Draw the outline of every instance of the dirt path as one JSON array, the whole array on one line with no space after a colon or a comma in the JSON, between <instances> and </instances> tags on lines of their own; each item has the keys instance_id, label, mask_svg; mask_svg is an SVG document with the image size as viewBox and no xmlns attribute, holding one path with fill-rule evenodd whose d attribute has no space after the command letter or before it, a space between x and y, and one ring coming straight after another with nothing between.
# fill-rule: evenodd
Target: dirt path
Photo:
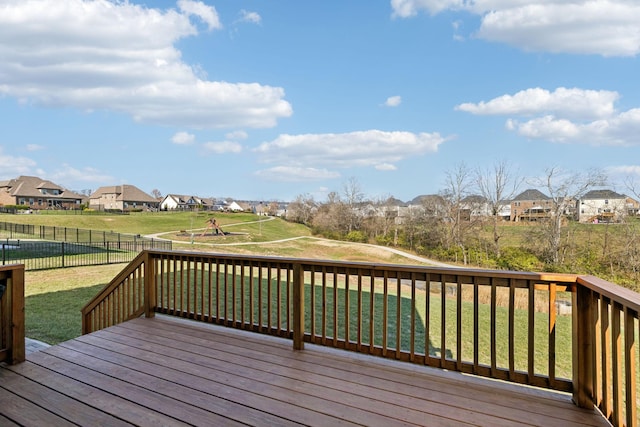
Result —
<instances>
[{"instance_id":1,"label":"dirt path","mask_svg":"<svg viewBox=\"0 0 640 427\"><path fill-rule=\"evenodd\" d=\"M310 236L299 236L290 238L261 242L248 242L226 243L208 243L198 242L199 246L221 247L248 246L258 246L269 245L305 239L328 242L345 245L352 245L366 247L370 250L392 253L412 260L438 267L456 267L456 266L444 263L434 260L422 257L394 248L370 244L346 242ZM185 241L173 240L160 237L162 235L170 234L173 232L163 232L160 233L145 235L145 237L160 240L164 240L183 245ZM225 227L228 227L240 224L226 224ZM270 217L262 221L272 220L274 218Z\"/></svg>"}]
</instances>

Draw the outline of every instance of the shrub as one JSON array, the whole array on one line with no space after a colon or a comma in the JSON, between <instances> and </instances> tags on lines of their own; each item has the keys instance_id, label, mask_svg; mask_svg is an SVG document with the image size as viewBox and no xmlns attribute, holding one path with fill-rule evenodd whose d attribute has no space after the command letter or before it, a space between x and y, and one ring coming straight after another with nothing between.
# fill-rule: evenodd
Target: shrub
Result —
<instances>
[{"instance_id":1,"label":"shrub","mask_svg":"<svg viewBox=\"0 0 640 427\"><path fill-rule=\"evenodd\" d=\"M525 271L540 271L544 269L544 263L540 261L536 255L526 249L519 247L504 247L501 252L501 256L496 261L497 267L508 270Z\"/></svg>"},{"instance_id":2,"label":"shrub","mask_svg":"<svg viewBox=\"0 0 640 427\"><path fill-rule=\"evenodd\" d=\"M365 243L367 242L367 238L362 231L359 231L355 230L348 233L345 238L347 241L361 243Z\"/></svg>"}]
</instances>

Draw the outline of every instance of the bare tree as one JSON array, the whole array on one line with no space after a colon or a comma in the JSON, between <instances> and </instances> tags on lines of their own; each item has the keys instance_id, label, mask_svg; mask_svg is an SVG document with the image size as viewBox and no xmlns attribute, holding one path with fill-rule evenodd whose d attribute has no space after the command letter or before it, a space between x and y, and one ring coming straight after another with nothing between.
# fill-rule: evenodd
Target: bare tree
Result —
<instances>
[{"instance_id":1,"label":"bare tree","mask_svg":"<svg viewBox=\"0 0 640 427\"><path fill-rule=\"evenodd\" d=\"M304 194L302 195L298 195L295 200L288 205L286 217L291 221L307 225L311 224L314 214L317 209L317 204L314 199L310 194Z\"/></svg>"},{"instance_id":2,"label":"bare tree","mask_svg":"<svg viewBox=\"0 0 640 427\"><path fill-rule=\"evenodd\" d=\"M362 217L359 213L359 209L364 199L364 193L363 193L359 182L355 177L351 177L343 186L344 202L348 208L345 212L346 216L345 218L348 230L347 232L360 229Z\"/></svg>"},{"instance_id":3,"label":"bare tree","mask_svg":"<svg viewBox=\"0 0 640 427\"><path fill-rule=\"evenodd\" d=\"M441 192L441 196L445 203L445 219L444 224L448 229L448 246L455 245L461 250L465 266L468 262L467 251L467 233L474 227L474 223L471 213L473 208L465 204L465 199L472 194L473 185L472 172L464 162L459 164L453 169L446 172L445 189Z\"/></svg>"},{"instance_id":4,"label":"bare tree","mask_svg":"<svg viewBox=\"0 0 640 427\"><path fill-rule=\"evenodd\" d=\"M151 195L156 199L160 199L162 198L162 194L158 189L154 189L151 191Z\"/></svg>"},{"instance_id":5,"label":"bare tree","mask_svg":"<svg viewBox=\"0 0 640 427\"><path fill-rule=\"evenodd\" d=\"M554 265L558 265L562 260L561 252L562 246L562 226L575 207L576 202L587 192L594 187L605 185L606 177L604 173L597 169L592 169L585 172L567 173L554 166L545 170L545 176L533 181L540 187L545 189L550 197L551 205L550 216L543 226L543 232L549 259Z\"/></svg>"},{"instance_id":6,"label":"bare tree","mask_svg":"<svg viewBox=\"0 0 640 427\"><path fill-rule=\"evenodd\" d=\"M502 237L499 226L500 214L506 203L515 196L524 178L516 176L505 160L497 162L493 164L493 168L484 170L478 169L476 173L476 183L481 196L485 199L489 210L492 216L494 249L497 257L500 258L500 246L499 241Z\"/></svg>"}]
</instances>

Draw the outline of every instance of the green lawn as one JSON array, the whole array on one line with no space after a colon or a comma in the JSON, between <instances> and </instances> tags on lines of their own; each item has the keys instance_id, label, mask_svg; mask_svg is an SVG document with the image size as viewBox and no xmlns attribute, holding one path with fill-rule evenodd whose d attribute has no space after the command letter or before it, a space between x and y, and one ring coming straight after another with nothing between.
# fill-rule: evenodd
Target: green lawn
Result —
<instances>
[{"instance_id":1,"label":"green lawn","mask_svg":"<svg viewBox=\"0 0 640 427\"><path fill-rule=\"evenodd\" d=\"M35 339L54 344L79 336L81 332L81 308L89 301L123 268L125 264L79 267L61 269L34 271L26 271L25 276L25 312L26 336Z\"/></svg>"},{"instance_id":2,"label":"green lawn","mask_svg":"<svg viewBox=\"0 0 640 427\"><path fill-rule=\"evenodd\" d=\"M156 212L152 213L142 212L128 215L60 215L48 214L18 215L0 214L0 222L86 229L144 235L160 233L166 233L163 237L174 240L184 241L186 245L191 243L193 233L195 243L217 243L262 242L311 235L309 228L303 225L287 222L279 218L272 219L248 213L178 212ZM208 236L200 237L206 226L206 222L211 216L215 217L222 229L231 234L224 236Z\"/></svg>"},{"instance_id":3,"label":"green lawn","mask_svg":"<svg viewBox=\"0 0 640 427\"><path fill-rule=\"evenodd\" d=\"M192 245L190 231L202 229L211 213L171 213L159 212L125 215L0 215L0 221L87 228L142 234L165 232L173 239L176 234L188 234L182 247L227 252L392 263L416 263L403 257L364 246L352 245L345 242L331 242L312 239L290 240L274 244L258 244L262 242L310 235L308 228L278 219L258 222L265 219L251 214L215 214L223 230L234 234L223 236L196 236ZM53 344L78 336L81 329L80 308L122 269L123 265L94 267L72 268L27 273L27 336ZM429 354L437 358L444 351L450 358L457 353L456 343L451 339L456 335L456 309L454 300L446 300L446 346L442 349L440 299L432 295L428 309L428 325L427 318L426 291L417 291L415 306L407 297L405 287L398 296L396 289L389 289L387 303L387 325L383 326L383 298L379 287L374 290L374 303L370 305L370 289L363 292L362 309L366 314L373 308L373 343L380 346L384 340L393 348L398 339L403 350L408 351L411 347L411 322L414 318L413 345L417 353L423 353L426 347ZM368 344L371 327L368 315L358 322L354 313L358 312L357 295L352 286L348 293L342 284L338 284L335 296L338 300L337 334L342 339L348 329L351 340L357 336L359 327L364 344ZM542 314L536 316L536 353L541 359L536 361L536 371L546 373L546 317ZM464 302L462 318L462 355L465 360L473 360L473 342L471 334L471 305ZM498 307L497 324L498 346L497 357L499 366L507 365L507 312ZM490 340L489 307L481 304L479 344L481 354L480 363L489 364L488 349ZM332 337L334 333L333 322L326 323L323 333L318 304L322 304L321 288L316 287L313 293L316 307L315 333ZM570 362L569 351L561 346L570 342L565 335L559 335L558 376L567 375ZM516 315L516 342L526 343L527 313L518 311ZM526 370L526 346L520 345L516 348L517 369ZM332 318L334 293L327 293L324 303L328 309L328 317ZM559 333L568 333L567 319L559 318ZM349 325L344 324L347 294L349 301ZM275 288L271 293L262 295L262 302L277 296ZM230 243L245 243L239 246L223 246ZM311 327L310 312L306 322ZM259 310L257 300L253 309ZM265 308L264 318L268 315ZM426 337L427 324L429 333Z\"/></svg>"}]
</instances>

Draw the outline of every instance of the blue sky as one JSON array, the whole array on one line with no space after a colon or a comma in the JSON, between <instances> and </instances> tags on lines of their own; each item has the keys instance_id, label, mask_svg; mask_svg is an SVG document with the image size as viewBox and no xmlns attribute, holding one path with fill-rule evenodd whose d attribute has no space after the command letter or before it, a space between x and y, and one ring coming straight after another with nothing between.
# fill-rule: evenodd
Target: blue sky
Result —
<instances>
[{"instance_id":1,"label":"blue sky","mask_svg":"<svg viewBox=\"0 0 640 427\"><path fill-rule=\"evenodd\" d=\"M640 179L640 3L635 0L393 0L389 1L209 0L204 1L0 0L0 180L33 174L78 191L106 185L133 184L145 191L260 200L290 200L303 193L322 201L329 191L339 191L354 177L367 197L377 198L393 196L405 201L443 189L446 173L461 164L484 170L503 160L520 176L535 179L551 166L573 172L597 167L607 172L611 188L624 192L624 179Z\"/></svg>"}]
</instances>

